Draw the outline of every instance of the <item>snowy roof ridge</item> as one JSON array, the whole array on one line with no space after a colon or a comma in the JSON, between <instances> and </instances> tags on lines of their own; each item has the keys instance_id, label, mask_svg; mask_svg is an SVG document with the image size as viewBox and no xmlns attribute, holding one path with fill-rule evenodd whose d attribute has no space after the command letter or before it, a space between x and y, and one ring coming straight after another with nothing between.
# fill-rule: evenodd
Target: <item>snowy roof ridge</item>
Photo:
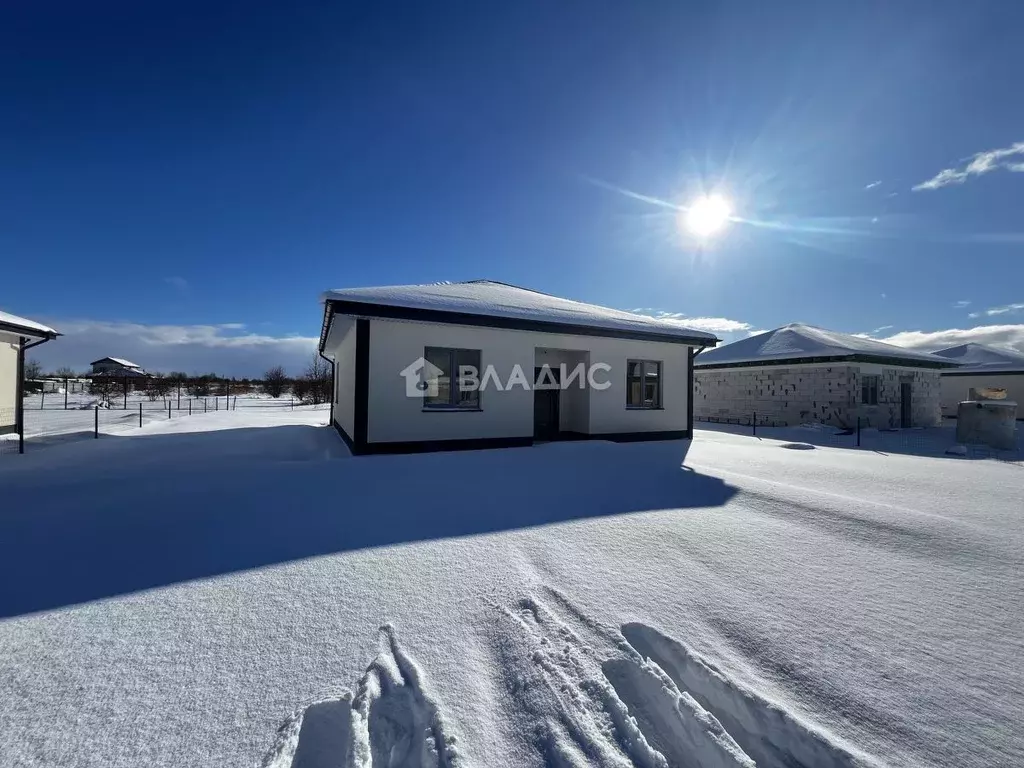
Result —
<instances>
[{"instance_id":1,"label":"snowy roof ridge","mask_svg":"<svg viewBox=\"0 0 1024 768\"><path fill-rule=\"evenodd\" d=\"M964 344L954 346L933 352L933 354L952 360L966 366L1001 364L1011 364L1024 367L1024 355L1015 351L975 342L969 342Z\"/></svg>"},{"instance_id":2,"label":"snowy roof ridge","mask_svg":"<svg viewBox=\"0 0 1024 768\"><path fill-rule=\"evenodd\" d=\"M925 363L932 367L954 367L956 362L927 353L911 350L861 336L852 335L802 323L792 323L721 347L704 353L695 359L695 367L747 365L773 361L830 358L850 358L854 357L898 360L913 363Z\"/></svg>"},{"instance_id":3,"label":"snowy roof ridge","mask_svg":"<svg viewBox=\"0 0 1024 768\"><path fill-rule=\"evenodd\" d=\"M56 330L50 327L32 320L12 314L0 310L0 325L9 326L18 330L28 332L24 335L35 337L46 336L56 336L60 335Z\"/></svg>"},{"instance_id":4,"label":"snowy roof ridge","mask_svg":"<svg viewBox=\"0 0 1024 768\"><path fill-rule=\"evenodd\" d=\"M108 360L128 368L142 368L139 365L125 359L113 357L103 357L89 364L92 365Z\"/></svg>"},{"instance_id":5,"label":"snowy roof ridge","mask_svg":"<svg viewBox=\"0 0 1024 768\"><path fill-rule=\"evenodd\" d=\"M696 345L713 346L719 339L711 333L688 328L678 319L656 318L555 296L532 289L493 280L478 280L412 285L341 289L324 292L322 299L328 303L333 301L365 304L414 311L423 311L495 318L505 322L536 323L596 329L617 333L648 334L652 337L669 337L680 340L692 340ZM432 318L443 323L443 315Z\"/></svg>"}]
</instances>

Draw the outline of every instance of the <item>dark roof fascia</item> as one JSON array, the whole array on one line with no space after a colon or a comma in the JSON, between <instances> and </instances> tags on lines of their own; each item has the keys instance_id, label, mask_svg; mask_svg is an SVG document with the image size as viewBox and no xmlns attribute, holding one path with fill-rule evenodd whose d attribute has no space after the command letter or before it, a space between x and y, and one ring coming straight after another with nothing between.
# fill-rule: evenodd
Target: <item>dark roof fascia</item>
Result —
<instances>
[{"instance_id":1,"label":"dark roof fascia","mask_svg":"<svg viewBox=\"0 0 1024 768\"><path fill-rule=\"evenodd\" d=\"M1014 366L1001 370L963 370L955 369L942 372L944 376L981 376L1014 375L1024 375L1024 366Z\"/></svg>"},{"instance_id":2,"label":"dark roof fascia","mask_svg":"<svg viewBox=\"0 0 1024 768\"><path fill-rule=\"evenodd\" d=\"M412 321L560 334L670 343L702 347L714 347L719 341L715 339L681 336L651 331L615 329L598 326L504 317L452 311L398 307L384 304L328 299L326 303L324 321L321 332L320 347L322 352L334 313L363 317Z\"/></svg>"},{"instance_id":3,"label":"dark roof fascia","mask_svg":"<svg viewBox=\"0 0 1024 768\"><path fill-rule=\"evenodd\" d=\"M852 362L902 366L907 367L930 368L940 369L947 368L955 368L958 364L950 362L934 361L856 353L848 355L838 355L749 361L714 363L701 363L695 360L695 367L698 371L703 370L716 370L730 368L803 365L816 365L834 363L847 363Z\"/></svg>"},{"instance_id":4,"label":"dark roof fascia","mask_svg":"<svg viewBox=\"0 0 1024 768\"><path fill-rule=\"evenodd\" d=\"M45 332L27 327L23 326L0 322L0 332L4 332L23 337L51 340L55 339L62 334L50 331Z\"/></svg>"}]
</instances>

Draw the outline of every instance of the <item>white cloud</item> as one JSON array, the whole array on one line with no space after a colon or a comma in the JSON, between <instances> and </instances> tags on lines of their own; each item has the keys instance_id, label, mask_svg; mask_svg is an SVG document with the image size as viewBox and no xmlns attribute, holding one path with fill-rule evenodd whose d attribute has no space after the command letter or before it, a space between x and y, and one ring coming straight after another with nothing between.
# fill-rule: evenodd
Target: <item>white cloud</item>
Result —
<instances>
[{"instance_id":1,"label":"white cloud","mask_svg":"<svg viewBox=\"0 0 1024 768\"><path fill-rule=\"evenodd\" d=\"M753 327L748 323L719 317L689 317L683 312L673 312L651 308L629 310L634 313L666 321L675 322L686 328L714 333L734 333L748 331Z\"/></svg>"},{"instance_id":2,"label":"white cloud","mask_svg":"<svg viewBox=\"0 0 1024 768\"><path fill-rule=\"evenodd\" d=\"M171 276L164 278L164 281L175 288L181 291L184 291L188 289L189 285L185 278L178 276Z\"/></svg>"},{"instance_id":3,"label":"white cloud","mask_svg":"<svg viewBox=\"0 0 1024 768\"><path fill-rule=\"evenodd\" d=\"M878 180L865 185L864 190L869 190L876 187L880 186L882 182L881 180Z\"/></svg>"},{"instance_id":4,"label":"white cloud","mask_svg":"<svg viewBox=\"0 0 1024 768\"><path fill-rule=\"evenodd\" d=\"M49 323L64 335L40 347L31 355L50 369L66 365L76 370L87 370L91 361L108 355L129 359L152 371L180 370L189 373L215 372L227 376L259 376L269 367L279 364L296 373L305 365L316 349L318 338L297 336L274 336L247 332L244 323L230 323L207 325L148 325L136 323L88 320L67 320L51 319Z\"/></svg>"},{"instance_id":5,"label":"white cloud","mask_svg":"<svg viewBox=\"0 0 1024 768\"><path fill-rule=\"evenodd\" d=\"M968 307L972 302L969 300L957 300L952 306L957 309L962 309Z\"/></svg>"},{"instance_id":6,"label":"white cloud","mask_svg":"<svg viewBox=\"0 0 1024 768\"><path fill-rule=\"evenodd\" d=\"M870 333L877 334L883 331L892 329L894 326L890 325L886 325L875 329Z\"/></svg>"},{"instance_id":7,"label":"white cloud","mask_svg":"<svg viewBox=\"0 0 1024 768\"><path fill-rule=\"evenodd\" d=\"M979 326L969 329L949 329L929 332L923 331L904 331L878 340L908 348L932 351L973 342L1006 348L1024 354L1024 324Z\"/></svg>"},{"instance_id":8,"label":"white cloud","mask_svg":"<svg viewBox=\"0 0 1024 768\"><path fill-rule=\"evenodd\" d=\"M1024 156L1024 142L1017 142L1008 147L980 152L969 158L967 163L961 168L947 168L942 170L932 178L913 187L913 191L932 190L939 189L946 186L963 183L973 176L979 176L1001 168L1017 172L1024 172L1024 163L1018 162L1007 162L1008 158Z\"/></svg>"},{"instance_id":9,"label":"white cloud","mask_svg":"<svg viewBox=\"0 0 1024 768\"><path fill-rule=\"evenodd\" d=\"M984 314L988 316L993 316L1017 312L1023 310L1024 310L1024 303L1016 303L1012 304L986 309Z\"/></svg>"}]
</instances>

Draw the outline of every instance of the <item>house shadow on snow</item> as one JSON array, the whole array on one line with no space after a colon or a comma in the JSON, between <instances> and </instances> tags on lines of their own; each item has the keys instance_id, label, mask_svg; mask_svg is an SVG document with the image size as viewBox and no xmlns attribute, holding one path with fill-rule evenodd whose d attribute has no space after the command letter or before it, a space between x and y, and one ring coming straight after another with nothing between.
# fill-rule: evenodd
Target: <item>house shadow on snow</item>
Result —
<instances>
[{"instance_id":1,"label":"house shadow on snow","mask_svg":"<svg viewBox=\"0 0 1024 768\"><path fill-rule=\"evenodd\" d=\"M690 441L616 444L598 441L548 444L530 448L351 458L331 428L290 425L204 432L103 438L90 446L62 446L24 458L31 462L14 471L0 464L0 619L304 558L395 544L468 536L655 510L684 510L721 506L736 490L719 479L683 467Z\"/></svg>"}]
</instances>

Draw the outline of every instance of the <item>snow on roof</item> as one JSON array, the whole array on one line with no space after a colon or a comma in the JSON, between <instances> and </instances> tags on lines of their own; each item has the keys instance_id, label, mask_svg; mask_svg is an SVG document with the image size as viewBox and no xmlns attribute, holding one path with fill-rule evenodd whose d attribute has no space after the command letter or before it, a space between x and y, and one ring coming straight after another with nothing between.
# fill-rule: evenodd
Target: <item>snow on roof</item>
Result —
<instances>
[{"instance_id":1,"label":"snow on roof","mask_svg":"<svg viewBox=\"0 0 1024 768\"><path fill-rule=\"evenodd\" d=\"M999 364L1000 365L1009 364L1019 367L1024 367L1024 354L979 343L968 343L933 352L933 354L950 359L965 366L973 366Z\"/></svg>"},{"instance_id":2,"label":"snow on roof","mask_svg":"<svg viewBox=\"0 0 1024 768\"><path fill-rule=\"evenodd\" d=\"M112 357L104 357L89 364L94 365L101 362L110 361L127 368L140 368L142 367L130 361L123 359Z\"/></svg>"},{"instance_id":3,"label":"snow on roof","mask_svg":"<svg viewBox=\"0 0 1024 768\"><path fill-rule=\"evenodd\" d=\"M909 363L926 361L934 365L951 365L951 361L871 339L833 331L798 323L794 323L741 340L701 354L695 360L694 367L764 362L805 358L864 356L904 360Z\"/></svg>"},{"instance_id":4,"label":"snow on roof","mask_svg":"<svg viewBox=\"0 0 1024 768\"><path fill-rule=\"evenodd\" d=\"M330 290L322 296L325 301L335 300L367 303L412 309L430 310L603 328L612 330L646 332L701 340L713 344L719 340L713 334L688 328L683 320L656 318L557 297L504 283L487 280L475 280L466 282Z\"/></svg>"},{"instance_id":5,"label":"snow on roof","mask_svg":"<svg viewBox=\"0 0 1024 768\"><path fill-rule=\"evenodd\" d=\"M31 320L1 311L0 312L0 324L14 326L21 330L26 331L26 336L36 336L59 335L55 330L49 327Z\"/></svg>"}]
</instances>

